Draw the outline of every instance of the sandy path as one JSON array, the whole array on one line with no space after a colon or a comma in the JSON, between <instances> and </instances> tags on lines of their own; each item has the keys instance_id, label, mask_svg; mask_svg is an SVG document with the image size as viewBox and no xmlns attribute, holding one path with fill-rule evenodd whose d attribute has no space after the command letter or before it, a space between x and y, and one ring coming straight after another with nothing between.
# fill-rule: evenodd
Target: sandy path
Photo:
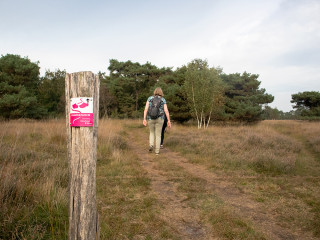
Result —
<instances>
[{"instance_id":1,"label":"sandy path","mask_svg":"<svg viewBox=\"0 0 320 240\"><path fill-rule=\"evenodd\" d=\"M173 230L177 231L179 236L183 239L218 239L209 235L210 227L200 221L199 213L194 209L190 208L184 201L187 197L177 190L174 182L170 181L165 175L165 173L157 168L157 161L162 157L169 159L176 165L182 168L188 173L195 177L205 180L206 184L205 188L208 191L217 194L235 213L243 218L253 222L256 230L263 233L269 239L284 239L288 240L293 239L316 239L311 236L305 236L305 232L294 232L290 229L286 229L278 225L275 219L276 214L264 211L261 204L253 200L233 186L233 183L226 178L217 177L214 173L209 171L203 166L190 163L187 159L178 154L167 149L163 149L158 157L148 152L148 147L147 134L140 129L129 130L129 146L139 158L144 169L146 170L151 181L152 190L164 207L161 213L161 217L172 226Z\"/></svg>"},{"instance_id":2,"label":"sandy path","mask_svg":"<svg viewBox=\"0 0 320 240\"><path fill-rule=\"evenodd\" d=\"M157 197L158 201L162 204L163 208L160 214L162 219L168 223L177 234L182 239L190 240L193 239L215 239L208 236L208 226L203 225L200 219L198 212L194 209L190 208L185 202L186 196L177 191L175 183L169 180L165 175L165 173L158 169L157 165L158 165L157 161L162 156L155 156L155 154L150 154L145 146L141 146L137 141L133 141L133 137L130 135L130 146L141 161L141 164L146 171L151 182L151 188L153 192Z\"/></svg>"}]
</instances>

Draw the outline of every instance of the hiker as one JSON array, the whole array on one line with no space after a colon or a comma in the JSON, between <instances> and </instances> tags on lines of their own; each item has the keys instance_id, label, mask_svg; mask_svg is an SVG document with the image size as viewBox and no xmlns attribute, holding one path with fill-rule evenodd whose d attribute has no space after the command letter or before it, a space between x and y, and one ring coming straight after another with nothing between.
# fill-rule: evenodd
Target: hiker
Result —
<instances>
[{"instance_id":1,"label":"hiker","mask_svg":"<svg viewBox=\"0 0 320 240\"><path fill-rule=\"evenodd\" d=\"M167 126L167 122L168 122L166 115L164 115L164 122L162 128L161 134L161 138L160 149L163 149L163 143L165 130Z\"/></svg>"},{"instance_id":2,"label":"hiker","mask_svg":"<svg viewBox=\"0 0 320 240\"><path fill-rule=\"evenodd\" d=\"M143 122L144 126L150 125L149 126L150 133L149 136L149 152L152 152L154 148L155 150L155 154L159 156L160 149L161 137L161 133L164 121L164 117L166 116L168 121L167 120L167 125L170 129L171 125L169 113L167 106L166 101L163 97L163 93L161 88L159 87L154 90L154 95L149 97L146 103L146 104L144 112L144 118ZM155 146L154 143L154 139L155 141Z\"/></svg>"}]
</instances>

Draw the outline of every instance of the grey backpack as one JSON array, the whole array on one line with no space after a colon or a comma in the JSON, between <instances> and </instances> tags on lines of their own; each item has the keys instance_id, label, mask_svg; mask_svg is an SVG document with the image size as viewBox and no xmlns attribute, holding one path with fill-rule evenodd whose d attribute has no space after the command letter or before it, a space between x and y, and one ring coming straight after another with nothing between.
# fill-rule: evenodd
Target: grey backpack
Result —
<instances>
[{"instance_id":1,"label":"grey backpack","mask_svg":"<svg viewBox=\"0 0 320 240\"><path fill-rule=\"evenodd\" d=\"M161 116L160 111L161 101L161 97L159 96L154 96L154 97L151 101L151 105L148 110L148 114L151 118L152 119L156 119Z\"/></svg>"}]
</instances>

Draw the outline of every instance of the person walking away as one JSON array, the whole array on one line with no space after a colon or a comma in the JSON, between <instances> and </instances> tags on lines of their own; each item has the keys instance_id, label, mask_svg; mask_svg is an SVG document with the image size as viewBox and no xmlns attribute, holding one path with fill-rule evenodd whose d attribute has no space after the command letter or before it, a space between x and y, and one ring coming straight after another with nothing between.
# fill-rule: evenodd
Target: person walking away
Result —
<instances>
[{"instance_id":1,"label":"person walking away","mask_svg":"<svg viewBox=\"0 0 320 240\"><path fill-rule=\"evenodd\" d=\"M161 134L161 138L160 149L163 149L163 143L165 130L167 126L167 122L168 122L166 115L164 115L164 122L162 128Z\"/></svg>"},{"instance_id":2,"label":"person walking away","mask_svg":"<svg viewBox=\"0 0 320 240\"><path fill-rule=\"evenodd\" d=\"M149 126L149 152L152 152L154 148L154 150L156 155L159 155L160 151L161 135L165 115L167 118L167 126L171 129L171 125L169 113L165 98L163 97L164 95L162 89L159 87L154 90L154 95L149 97L146 103L144 113L144 118L143 122L144 126Z\"/></svg>"}]
</instances>

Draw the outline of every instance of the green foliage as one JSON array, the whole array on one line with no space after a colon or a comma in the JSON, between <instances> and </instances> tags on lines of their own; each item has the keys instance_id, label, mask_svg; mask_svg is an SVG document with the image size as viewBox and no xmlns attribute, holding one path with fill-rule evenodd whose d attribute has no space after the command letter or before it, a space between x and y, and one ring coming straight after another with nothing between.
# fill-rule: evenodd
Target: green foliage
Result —
<instances>
[{"instance_id":1,"label":"green foliage","mask_svg":"<svg viewBox=\"0 0 320 240\"><path fill-rule=\"evenodd\" d=\"M293 103L296 105L292 107L296 109L300 116L303 117L309 118L320 117L320 92L312 91L308 91L304 92L295 94L292 94L292 98L291 103Z\"/></svg>"},{"instance_id":2,"label":"green foliage","mask_svg":"<svg viewBox=\"0 0 320 240\"><path fill-rule=\"evenodd\" d=\"M0 82L5 82L12 86L17 86L21 85L25 86L26 90L32 93L34 92L39 82L39 71L40 67L38 66L39 62L33 63L27 58L23 58L17 55L8 54L4 56L2 55L0 59Z\"/></svg>"},{"instance_id":3,"label":"green foliage","mask_svg":"<svg viewBox=\"0 0 320 240\"><path fill-rule=\"evenodd\" d=\"M267 106L263 109L262 118L265 119L280 119L281 111L280 111L276 108L274 108Z\"/></svg>"},{"instance_id":4,"label":"green foliage","mask_svg":"<svg viewBox=\"0 0 320 240\"><path fill-rule=\"evenodd\" d=\"M190 107L196 118L198 122L198 128L207 127L210 121L214 109L218 109L223 103L223 86L217 70L214 68L209 68L207 61L196 59L188 64L186 73L186 77L184 85Z\"/></svg>"},{"instance_id":5,"label":"green foliage","mask_svg":"<svg viewBox=\"0 0 320 240\"><path fill-rule=\"evenodd\" d=\"M0 102L0 108L1 116L6 119L27 118L33 118L38 119L44 116L46 113L45 109L42 108L37 101L36 96L31 95L23 86L19 86L15 88L16 93L9 94L5 94L1 97Z\"/></svg>"},{"instance_id":6,"label":"green foliage","mask_svg":"<svg viewBox=\"0 0 320 240\"><path fill-rule=\"evenodd\" d=\"M170 114L172 120L182 123L187 121L191 119L192 117L189 104L188 104L186 91L185 91L184 87L185 75L187 68L184 66L169 74L162 76L158 82L155 87L161 87L164 92Z\"/></svg>"},{"instance_id":7,"label":"green foliage","mask_svg":"<svg viewBox=\"0 0 320 240\"><path fill-rule=\"evenodd\" d=\"M238 73L232 74L221 74L222 79L226 85L226 100L225 107L226 117L228 120L232 120L250 122L256 121L261 119L262 109L263 104L271 103L275 99L272 95L265 93L265 89L259 89L260 83L258 80L259 75L255 74L251 74L244 72L242 75Z\"/></svg>"},{"instance_id":8,"label":"green foliage","mask_svg":"<svg viewBox=\"0 0 320 240\"><path fill-rule=\"evenodd\" d=\"M17 55L6 54L8 55L0 57L0 116L6 119L21 118L42 118L46 113L46 111L39 103L36 96L36 91L39 80L39 68L38 63L33 63L27 58L22 58Z\"/></svg>"},{"instance_id":9,"label":"green foliage","mask_svg":"<svg viewBox=\"0 0 320 240\"><path fill-rule=\"evenodd\" d=\"M42 77L40 83L38 87L38 98L40 102L47 110L50 115L54 116L61 115L65 113L65 79L66 71L58 70L54 72L47 70L44 77Z\"/></svg>"},{"instance_id":10,"label":"green foliage","mask_svg":"<svg viewBox=\"0 0 320 240\"><path fill-rule=\"evenodd\" d=\"M117 97L117 105L116 114L120 117L136 117L138 112L142 114L145 104L146 100L149 95L149 91L152 85L153 87L159 79L159 77L171 71L169 68L164 68L160 69L155 66L148 63L142 65L138 63L134 63L130 61L124 62L120 62L111 58L109 67L110 73L110 80L109 84L110 90L113 95Z\"/></svg>"},{"instance_id":11,"label":"green foliage","mask_svg":"<svg viewBox=\"0 0 320 240\"><path fill-rule=\"evenodd\" d=\"M206 60L195 59L186 66L173 70L169 68L159 68L148 62L144 64L128 61L122 62L111 58L109 68L109 76L99 71L100 86L99 113L101 117L132 118L142 117L146 100L153 92L156 87L161 87L165 95L172 121L185 122L192 118L192 114L197 118L199 126L208 126L209 121L222 120L243 121L250 122L262 119L272 118L270 109L262 110L262 106L273 101L273 96L265 93L265 89L259 89L258 75L245 73L224 74L220 68L210 68ZM8 54L0 58L0 117L7 119L20 118L43 118L47 116L55 117L65 115L65 71L58 70L54 72L47 70L44 77L39 78L39 69L38 62L33 63L27 58L22 58L18 55ZM306 93L294 95L292 102L297 102L297 110L295 114L306 118L312 118L320 116L320 109L318 103L320 99L317 92L306 92ZM284 118L282 112L272 114L277 114Z\"/></svg>"},{"instance_id":12,"label":"green foliage","mask_svg":"<svg viewBox=\"0 0 320 240\"><path fill-rule=\"evenodd\" d=\"M99 103L99 113L100 117L108 117L112 116L113 113L117 111L117 107L118 105L117 101L117 97L115 96L111 93L110 82L110 78L103 73L99 72L98 75L99 75L100 83Z\"/></svg>"},{"instance_id":13,"label":"green foliage","mask_svg":"<svg viewBox=\"0 0 320 240\"><path fill-rule=\"evenodd\" d=\"M262 113L261 118L265 120L278 120L291 119L295 119L295 116L293 111L289 112L284 112L280 110L276 109L278 108L273 108L269 106L265 106Z\"/></svg>"}]
</instances>

